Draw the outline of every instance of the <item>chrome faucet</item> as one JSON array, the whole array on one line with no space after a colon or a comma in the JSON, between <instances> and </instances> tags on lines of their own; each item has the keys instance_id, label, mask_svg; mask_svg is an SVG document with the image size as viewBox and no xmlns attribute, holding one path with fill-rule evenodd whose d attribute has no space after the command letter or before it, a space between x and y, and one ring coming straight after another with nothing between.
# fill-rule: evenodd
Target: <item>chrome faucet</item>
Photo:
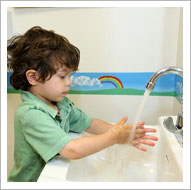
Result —
<instances>
[{"instance_id":1,"label":"chrome faucet","mask_svg":"<svg viewBox=\"0 0 191 190\"><path fill-rule=\"evenodd\" d=\"M180 68L173 66L168 66L170 67L165 67L161 69L154 73L146 85L146 88L150 90L153 90L157 81L161 76L171 73L177 74L183 77L183 70ZM174 126L172 118L169 118L165 119L164 124L168 129L170 131L174 133L180 133L182 132L183 122L183 108L182 110L183 102L183 98L181 101L181 113L179 113L177 117L176 126ZM172 127L173 125L174 127L174 128Z\"/></svg>"},{"instance_id":2,"label":"chrome faucet","mask_svg":"<svg viewBox=\"0 0 191 190\"><path fill-rule=\"evenodd\" d=\"M152 90L154 88L157 81L161 76L171 73L177 74L183 77L183 70L180 68L173 66L168 66L170 67L165 67L159 70L153 74L153 75L148 82L146 86L146 88Z\"/></svg>"}]
</instances>

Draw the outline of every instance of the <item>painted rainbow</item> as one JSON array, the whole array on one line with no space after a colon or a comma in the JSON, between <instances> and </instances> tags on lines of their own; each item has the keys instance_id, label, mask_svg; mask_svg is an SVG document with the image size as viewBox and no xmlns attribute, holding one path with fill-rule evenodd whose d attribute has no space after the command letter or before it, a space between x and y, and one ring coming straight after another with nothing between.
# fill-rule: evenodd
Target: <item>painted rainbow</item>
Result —
<instances>
[{"instance_id":1,"label":"painted rainbow","mask_svg":"<svg viewBox=\"0 0 191 190\"><path fill-rule=\"evenodd\" d=\"M121 80L116 77L112 76L103 76L99 78L99 81L102 83L109 83L113 84L116 88L123 88L123 85L121 81L119 81Z\"/></svg>"}]
</instances>

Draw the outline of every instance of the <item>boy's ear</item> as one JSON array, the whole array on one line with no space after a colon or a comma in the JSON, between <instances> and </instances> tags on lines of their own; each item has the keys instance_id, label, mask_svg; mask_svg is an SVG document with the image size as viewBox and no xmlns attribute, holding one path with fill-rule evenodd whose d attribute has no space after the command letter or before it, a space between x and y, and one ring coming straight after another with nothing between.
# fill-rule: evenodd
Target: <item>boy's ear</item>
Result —
<instances>
[{"instance_id":1,"label":"boy's ear","mask_svg":"<svg viewBox=\"0 0 191 190\"><path fill-rule=\"evenodd\" d=\"M38 75L37 71L36 71L32 69L29 70L25 72L27 73L25 74L27 79L30 85L31 84L33 86L38 84L39 83L38 79Z\"/></svg>"}]
</instances>

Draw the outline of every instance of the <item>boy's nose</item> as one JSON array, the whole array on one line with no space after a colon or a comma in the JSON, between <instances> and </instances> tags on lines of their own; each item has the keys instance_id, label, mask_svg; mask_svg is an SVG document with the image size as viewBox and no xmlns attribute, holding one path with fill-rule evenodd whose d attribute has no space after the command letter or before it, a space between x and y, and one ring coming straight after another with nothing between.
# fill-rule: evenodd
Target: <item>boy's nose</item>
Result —
<instances>
[{"instance_id":1,"label":"boy's nose","mask_svg":"<svg viewBox=\"0 0 191 190\"><path fill-rule=\"evenodd\" d=\"M71 81L70 77L67 77L66 82L65 80L65 85L68 86L70 86L72 83L72 79Z\"/></svg>"}]
</instances>

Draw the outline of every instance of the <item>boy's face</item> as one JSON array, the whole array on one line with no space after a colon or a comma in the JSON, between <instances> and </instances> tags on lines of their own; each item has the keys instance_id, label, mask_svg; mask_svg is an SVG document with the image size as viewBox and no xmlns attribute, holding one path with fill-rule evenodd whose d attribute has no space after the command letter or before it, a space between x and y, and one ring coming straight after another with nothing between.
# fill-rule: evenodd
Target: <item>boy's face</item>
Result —
<instances>
[{"instance_id":1,"label":"boy's face","mask_svg":"<svg viewBox=\"0 0 191 190\"><path fill-rule=\"evenodd\" d=\"M41 99L47 103L56 102L60 102L68 93L70 86L72 82L70 78L70 76L71 72L73 71L65 66L64 66L58 70L49 80L47 80L43 83L38 83L36 90L36 92L39 94L35 94Z\"/></svg>"}]
</instances>

